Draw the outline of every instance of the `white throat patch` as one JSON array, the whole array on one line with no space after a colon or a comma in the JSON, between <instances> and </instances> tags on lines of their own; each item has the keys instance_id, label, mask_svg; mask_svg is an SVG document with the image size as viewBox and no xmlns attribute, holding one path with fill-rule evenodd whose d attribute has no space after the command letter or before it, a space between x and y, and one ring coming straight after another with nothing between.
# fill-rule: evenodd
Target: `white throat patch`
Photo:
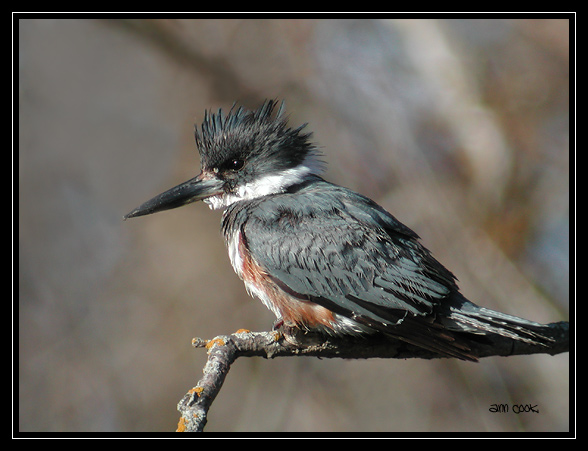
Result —
<instances>
[{"instance_id":1,"label":"white throat patch","mask_svg":"<svg viewBox=\"0 0 588 451\"><path fill-rule=\"evenodd\" d=\"M204 201L210 208L215 210L226 208L230 205L238 201L249 200L273 194L282 193L289 187L299 183L312 174L316 174L320 172L320 168L314 159L307 158L302 164L294 168L287 169L275 174L267 175L257 180L238 187L236 193L225 193L205 199Z\"/></svg>"}]
</instances>

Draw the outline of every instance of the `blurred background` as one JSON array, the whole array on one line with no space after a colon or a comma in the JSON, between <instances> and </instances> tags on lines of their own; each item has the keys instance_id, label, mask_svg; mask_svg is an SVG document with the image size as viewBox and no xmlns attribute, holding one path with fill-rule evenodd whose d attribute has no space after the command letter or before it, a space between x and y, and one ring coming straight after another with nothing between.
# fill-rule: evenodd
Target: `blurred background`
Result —
<instances>
[{"instance_id":1,"label":"blurred background","mask_svg":"<svg viewBox=\"0 0 588 451\"><path fill-rule=\"evenodd\" d=\"M121 216L153 196L198 174L200 165L193 139L193 123L200 123L205 109L229 108L235 101L254 109L266 98L285 99L293 127L307 121L329 164L325 178L373 198L419 234L435 256L456 274L465 295L478 304L541 322L569 320L569 31L568 19L425 19L217 20L29 19L20 15L18 31L18 204L18 430L75 432L174 431L178 422L177 401L200 380L207 353L191 347L192 337L210 338L240 329L269 330L275 318L260 302L250 298L232 269L219 231L220 215L202 204L123 222ZM353 432L561 432L569 430L569 357L568 353L556 356L541 355L485 358L478 364L449 360L320 360L313 358L242 358L236 362L210 412L206 431ZM490 413L489 408L496 403L536 405L540 413Z\"/></svg>"}]
</instances>

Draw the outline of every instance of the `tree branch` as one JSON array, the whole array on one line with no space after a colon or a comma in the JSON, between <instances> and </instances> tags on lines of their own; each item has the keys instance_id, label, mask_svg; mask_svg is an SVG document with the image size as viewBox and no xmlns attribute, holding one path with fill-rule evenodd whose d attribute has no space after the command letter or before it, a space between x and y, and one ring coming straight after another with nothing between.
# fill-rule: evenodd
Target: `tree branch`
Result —
<instances>
[{"instance_id":1,"label":"tree branch","mask_svg":"<svg viewBox=\"0 0 588 451\"><path fill-rule=\"evenodd\" d=\"M312 356L324 358L394 358L398 359L417 358L429 359L443 357L435 353L400 341L377 335L358 338L334 338L287 328L282 332L252 332L242 329L231 335L221 335L211 340L193 339L193 347L206 347L208 354L208 359L203 371L204 377L183 398L178 405L178 409L181 413L177 432L202 432L206 424L208 411L221 388L233 362L240 357L260 357L269 358L291 356ZM543 353L554 355L569 351L569 322L559 322L546 325L543 334L554 340L550 346L525 343L494 335L482 342L470 342L472 354L478 357L522 355Z\"/></svg>"}]
</instances>

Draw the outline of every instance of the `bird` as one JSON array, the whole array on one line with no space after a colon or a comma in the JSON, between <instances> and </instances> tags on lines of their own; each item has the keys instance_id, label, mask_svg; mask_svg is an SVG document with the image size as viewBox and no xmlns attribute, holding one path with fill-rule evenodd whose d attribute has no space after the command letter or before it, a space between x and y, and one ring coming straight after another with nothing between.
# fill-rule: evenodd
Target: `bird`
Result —
<instances>
[{"instance_id":1,"label":"bird","mask_svg":"<svg viewBox=\"0 0 588 451\"><path fill-rule=\"evenodd\" d=\"M345 337L354 339L377 334L430 351L440 356L476 361L468 343L492 335L498 335L514 341L548 346L552 339L544 333L547 326L476 305L461 294L455 275L439 262L422 243L419 236L372 199L326 180L321 176L325 169L322 152L312 140L312 133L306 131L307 124L292 128L285 112L285 102L274 99L264 101L259 108L250 110L234 103L228 112L207 110L200 128L196 124L194 133L196 146L200 155L201 171L199 175L156 196L125 215L124 219L142 216L183 206L201 200L213 210L222 210L221 229L233 269L243 281L248 293L262 302L277 317L273 327L315 332L326 337Z\"/></svg>"}]
</instances>

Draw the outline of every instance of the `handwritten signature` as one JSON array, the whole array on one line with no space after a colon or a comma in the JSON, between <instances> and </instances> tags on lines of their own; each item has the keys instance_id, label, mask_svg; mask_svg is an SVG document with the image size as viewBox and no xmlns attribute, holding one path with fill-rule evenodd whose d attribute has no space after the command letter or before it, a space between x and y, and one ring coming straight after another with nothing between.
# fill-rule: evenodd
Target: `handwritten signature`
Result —
<instances>
[{"instance_id":1,"label":"handwritten signature","mask_svg":"<svg viewBox=\"0 0 588 451\"><path fill-rule=\"evenodd\" d=\"M514 404L510 406L507 404L490 404L489 411L493 413L507 413L511 411L516 414L527 413L539 413L538 405L526 404Z\"/></svg>"}]
</instances>

